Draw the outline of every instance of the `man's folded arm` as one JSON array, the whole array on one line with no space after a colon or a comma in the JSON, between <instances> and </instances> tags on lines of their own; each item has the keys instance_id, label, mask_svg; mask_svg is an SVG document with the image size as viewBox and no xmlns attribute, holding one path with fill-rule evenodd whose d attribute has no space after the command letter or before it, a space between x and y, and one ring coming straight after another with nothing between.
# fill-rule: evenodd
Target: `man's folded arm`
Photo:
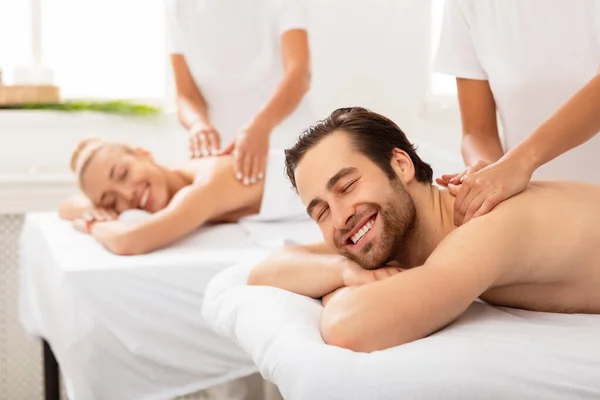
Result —
<instances>
[{"instance_id":1,"label":"man's folded arm","mask_svg":"<svg viewBox=\"0 0 600 400\"><path fill-rule=\"evenodd\" d=\"M320 298L343 286L343 268L348 259L330 250L324 243L302 246L288 246L274 252L263 261L253 268L248 279L248 285L265 286L271 286L314 298Z\"/></svg>"},{"instance_id":2,"label":"man's folded arm","mask_svg":"<svg viewBox=\"0 0 600 400\"><path fill-rule=\"evenodd\" d=\"M495 212L479 218L457 229L447 236L423 265L392 276L386 279L340 292L329 301L322 315L321 329L324 340L329 344L361 352L369 352L393 347L426 337L446 326L462 314L475 299L492 286L498 286L510 281L511 267L518 264L516 258L525 251L527 230L520 224L513 223L516 215L511 216L504 212Z\"/></svg>"}]
</instances>

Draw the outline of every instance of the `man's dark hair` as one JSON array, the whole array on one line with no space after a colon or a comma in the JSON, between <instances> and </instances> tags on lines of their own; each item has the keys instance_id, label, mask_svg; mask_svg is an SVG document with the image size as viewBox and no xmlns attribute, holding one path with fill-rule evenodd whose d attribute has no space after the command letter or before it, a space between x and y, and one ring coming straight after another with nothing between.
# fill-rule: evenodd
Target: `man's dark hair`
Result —
<instances>
[{"instance_id":1,"label":"man's dark hair","mask_svg":"<svg viewBox=\"0 0 600 400\"><path fill-rule=\"evenodd\" d=\"M298 164L309 150L334 131L343 131L350 135L354 147L366 156L383 170L390 179L395 179L396 175L391 165L391 159L394 147L405 151L411 159L415 168L415 177L417 181L432 183L433 172L431 166L420 159L416 152L416 148L407 138L403 131L391 120L379 114L360 107L339 108L333 112L325 119L320 121L303 131L295 145L285 151L286 158L285 162L286 172L292 185L296 190L295 170Z\"/></svg>"}]
</instances>

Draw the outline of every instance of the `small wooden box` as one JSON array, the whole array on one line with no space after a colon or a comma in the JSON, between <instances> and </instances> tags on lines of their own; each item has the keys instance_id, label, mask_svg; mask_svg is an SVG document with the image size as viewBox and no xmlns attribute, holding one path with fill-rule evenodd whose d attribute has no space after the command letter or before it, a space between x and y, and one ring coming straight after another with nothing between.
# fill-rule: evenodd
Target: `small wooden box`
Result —
<instances>
[{"instance_id":1,"label":"small wooden box","mask_svg":"<svg viewBox=\"0 0 600 400\"><path fill-rule=\"evenodd\" d=\"M16 85L12 86L0 85L0 106L20 105L30 103L58 103L60 100L60 91L58 87L50 85Z\"/></svg>"}]
</instances>

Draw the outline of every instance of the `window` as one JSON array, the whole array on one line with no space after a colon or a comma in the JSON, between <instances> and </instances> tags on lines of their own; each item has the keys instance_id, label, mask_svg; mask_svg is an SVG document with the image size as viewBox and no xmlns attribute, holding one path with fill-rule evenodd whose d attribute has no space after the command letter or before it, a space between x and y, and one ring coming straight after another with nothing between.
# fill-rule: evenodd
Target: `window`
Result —
<instances>
[{"instance_id":1,"label":"window","mask_svg":"<svg viewBox=\"0 0 600 400\"><path fill-rule=\"evenodd\" d=\"M38 63L52 70L55 84L61 88L61 98L113 99L122 98L164 102L167 95L167 86L170 82L166 49L164 12L162 0L112 0L92 1L70 0L0 0L0 68L4 69L6 81L10 83L11 72L18 67L32 67Z\"/></svg>"},{"instance_id":2,"label":"window","mask_svg":"<svg viewBox=\"0 0 600 400\"><path fill-rule=\"evenodd\" d=\"M456 81L454 77L438 73L432 72L431 81L431 91L434 96L455 95L456 93ZM431 56L433 61L437 50L441 29L444 4L444 0L432 0L432 52Z\"/></svg>"},{"instance_id":3,"label":"window","mask_svg":"<svg viewBox=\"0 0 600 400\"><path fill-rule=\"evenodd\" d=\"M6 76L16 67L24 65L29 65L32 63L31 52L27 47L31 42L30 7L27 1L0 0L0 69L2 69L4 80L6 80Z\"/></svg>"}]
</instances>

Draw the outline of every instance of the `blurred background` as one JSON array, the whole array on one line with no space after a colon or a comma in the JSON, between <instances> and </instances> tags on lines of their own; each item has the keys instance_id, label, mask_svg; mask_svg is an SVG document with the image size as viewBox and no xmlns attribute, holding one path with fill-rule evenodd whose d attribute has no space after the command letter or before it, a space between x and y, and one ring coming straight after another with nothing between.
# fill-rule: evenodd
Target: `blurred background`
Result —
<instances>
[{"instance_id":1,"label":"blurred background","mask_svg":"<svg viewBox=\"0 0 600 400\"><path fill-rule=\"evenodd\" d=\"M26 336L18 322L18 262L17 243L24 212L56 209L59 201L75 190L74 180L68 169L69 156L78 140L90 136L118 139L146 147L161 161L168 162L185 159L188 155L187 136L176 117L174 83L166 46L166 22L163 0L0 0L0 68L5 86L34 80L59 87L61 100L125 100L162 108L158 116L142 117L92 112L73 113L61 111L0 109L0 399L42 399L41 351L38 340ZM390 117L415 141L425 141L458 154L460 147L460 125L454 78L432 74L432 63L441 21L443 0L310 0L309 38L312 64L311 101L318 118L323 118L337 107L361 105ZM36 77L31 76L31 66L36 66Z\"/></svg>"}]
</instances>

